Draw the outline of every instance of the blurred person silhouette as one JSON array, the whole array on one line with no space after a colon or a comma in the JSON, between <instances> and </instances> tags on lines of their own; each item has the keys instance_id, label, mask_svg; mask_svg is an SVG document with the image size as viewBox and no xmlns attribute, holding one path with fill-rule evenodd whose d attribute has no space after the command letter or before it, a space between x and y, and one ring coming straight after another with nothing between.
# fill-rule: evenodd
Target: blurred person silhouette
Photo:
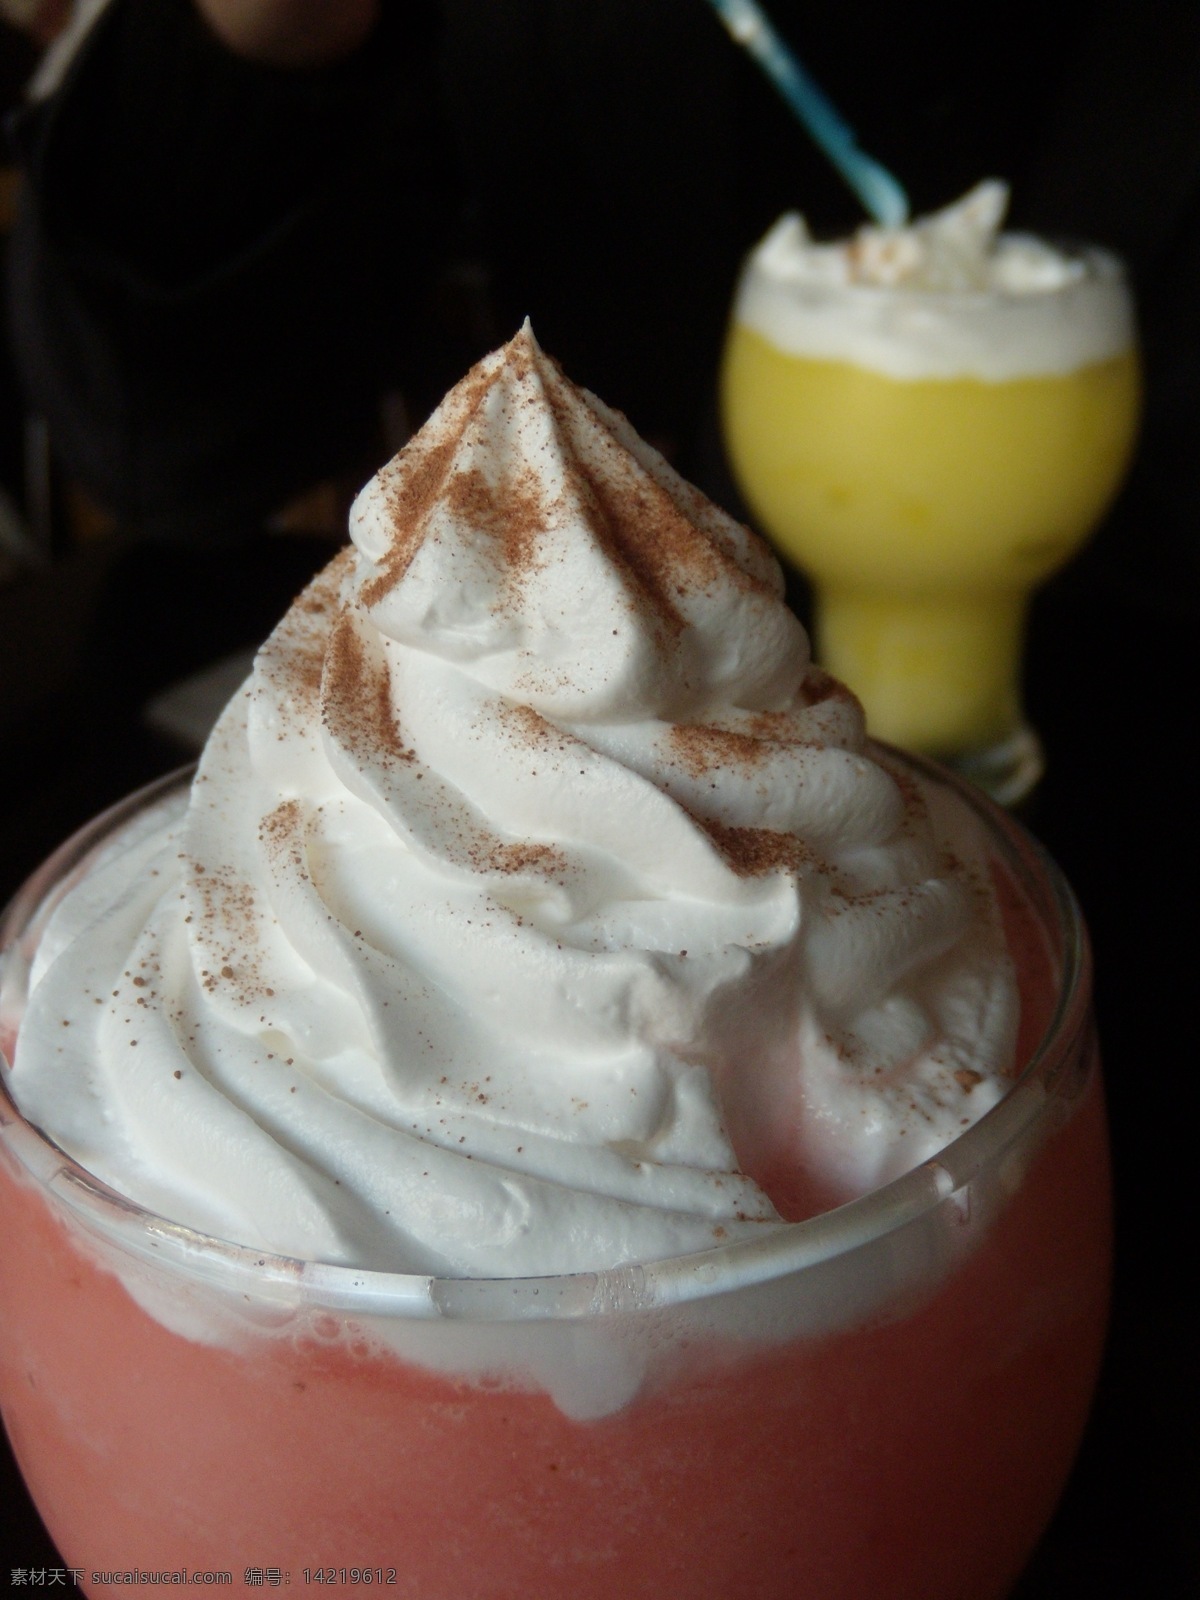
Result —
<instances>
[{"instance_id":1,"label":"blurred person silhouette","mask_svg":"<svg viewBox=\"0 0 1200 1600\"><path fill-rule=\"evenodd\" d=\"M327 550L277 532L314 518L339 537L349 496L405 432L392 397L418 422L472 359L510 333L528 309L550 349L640 415L643 428L662 437L686 432L714 350L695 340L695 285L726 293L731 251L711 271L700 172L689 172L698 136L683 115L685 92L664 69L671 12L722 57L721 31L689 1L670 0L641 31L654 42L642 89L614 121L606 87L582 107L563 102L589 50L600 73L619 64L634 13L619 4L605 22L520 0L503 7L307 0L83 0L48 54L12 131L26 181L10 255L10 339L31 407L46 418L58 462L136 541L113 566L92 642L89 689L107 717L132 714L150 690L224 650L260 639ZM493 313L480 234L495 198L512 227L499 227L499 254L513 264L511 310ZM678 207L666 206L643 147L664 115L675 130L658 155L677 174ZM550 56L551 90L538 95L539 51ZM478 111L478 71L485 77L482 122L462 112L463 99ZM630 249L622 218L640 215ZM574 143L590 122L590 156Z\"/></svg>"},{"instance_id":2,"label":"blurred person silhouette","mask_svg":"<svg viewBox=\"0 0 1200 1600\"><path fill-rule=\"evenodd\" d=\"M146 695L222 652L257 641L329 550L302 530L337 532L337 479L365 476L379 458L380 351L420 346L420 326L396 326L416 305L436 208L437 161L402 170L396 151L423 134L421 74L401 69L424 51L422 18L385 28L374 4L133 3L82 0L44 58L12 133L26 178L10 252L11 340L30 406L45 417L61 471L115 517L130 543L111 567L89 644L91 709L120 738L131 734ZM368 32L404 33L403 48L358 49ZM395 211L378 205L380 193L392 193L412 222L397 245ZM273 518L302 532L263 539Z\"/></svg>"}]
</instances>

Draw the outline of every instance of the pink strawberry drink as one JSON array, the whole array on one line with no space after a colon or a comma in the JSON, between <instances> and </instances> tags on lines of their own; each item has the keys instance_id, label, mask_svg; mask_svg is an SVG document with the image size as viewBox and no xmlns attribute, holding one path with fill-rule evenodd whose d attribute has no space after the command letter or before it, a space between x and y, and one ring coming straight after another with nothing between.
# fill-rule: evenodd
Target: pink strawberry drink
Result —
<instances>
[{"instance_id":1,"label":"pink strawberry drink","mask_svg":"<svg viewBox=\"0 0 1200 1600\"><path fill-rule=\"evenodd\" d=\"M299 598L216 728L195 776L133 799L66 846L18 897L5 926L0 1041L10 1065L0 1122L0 1395L13 1444L53 1537L96 1595L131 1571L228 1571L236 1588L275 1568L294 1585L379 1583L405 1596L1000 1596L1008 1590L1054 1506L1082 1430L1103 1337L1108 1275L1107 1168L1083 932L1062 878L1015 826L940 772L867 745L856 701L813 667L769 554L544 357L527 330L474 369L354 506L349 549Z\"/></svg>"}]
</instances>

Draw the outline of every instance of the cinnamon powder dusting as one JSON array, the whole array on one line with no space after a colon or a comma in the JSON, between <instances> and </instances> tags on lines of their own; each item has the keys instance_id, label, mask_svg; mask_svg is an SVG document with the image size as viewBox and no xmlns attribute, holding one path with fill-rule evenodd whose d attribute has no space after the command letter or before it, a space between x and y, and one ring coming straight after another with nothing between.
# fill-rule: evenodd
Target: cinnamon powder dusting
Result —
<instances>
[{"instance_id":1,"label":"cinnamon powder dusting","mask_svg":"<svg viewBox=\"0 0 1200 1600\"><path fill-rule=\"evenodd\" d=\"M519 579L535 565L538 541L548 525L537 474L528 466L509 481L493 482L477 467L455 473L447 485L447 504L451 513L474 531L483 534L499 547L503 567L508 577Z\"/></svg>"},{"instance_id":2,"label":"cinnamon powder dusting","mask_svg":"<svg viewBox=\"0 0 1200 1600\"><path fill-rule=\"evenodd\" d=\"M537 351L528 335L519 334L504 351L504 360L463 380L448 415L433 429L423 428L379 479L390 528L390 546L380 560L378 572L362 586L361 598L370 607L401 582L426 534L431 511L441 501L451 521L500 545L500 569L514 583L535 566L541 536L566 507L581 518L623 582L636 606L672 635L689 626L678 601L685 595L732 583L742 589L767 590L763 580L746 571L729 548L694 522L696 491L680 487L677 494L631 454L619 435L552 359ZM465 436L492 390L501 403L497 421L521 431L517 410L550 411L557 439L563 489L555 504L548 503L537 464L491 476L478 466L454 467L462 452Z\"/></svg>"},{"instance_id":3,"label":"cinnamon powder dusting","mask_svg":"<svg viewBox=\"0 0 1200 1600\"><path fill-rule=\"evenodd\" d=\"M810 708L829 702L853 702L856 698L846 685L814 662L809 662L801 692L803 703ZM763 717L772 715L764 712Z\"/></svg>"},{"instance_id":4,"label":"cinnamon powder dusting","mask_svg":"<svg viewBox=\"0 0 1200 1600\"><path fill-rule=\"evenodd\" d=\"M259 827L259 837L272 861L280 861L286 854L294 867L302 870L305 864L303 834L303 812L299 801L293 798L282 802L264 817Z\"/></svg>"},{"instance_id":5,"label":"cinnamon powder dusting","mask_svg":"<svg viewBox=\"0 0 1200 1600\"><path fill-rule=\"evenodd\" d=\"M336 622L328 641L322 690L325 723L336 725L352 744L406 762L414 761L416 753L404 743L392 701L390 680L386 667L369 662L355 623L344 613Z\"/></svg>"},{"instance_id":6,"label":"cinnamon powder dusting","mask_svg":"<svg viewBox=\"0 0 1200 1600\"><path fill-rule=\"evenodd\" d=\"M463 435L495 380L496 374L474 373L463 380L462 407L455 427L442 438L430 438L424 429L406 445L387 472L384 495L392 530L391 546L381 560L379 573L363 585L361 595L367 606L377 603L399 583L407 571L425 535L428 516L441 495Z\"/></svg>"},{"instance_id":7,"label":"cinnamon powder dusting","mask_svg":"<svg viewBox=\"0 0 1200 1600\"><path fill-rule=\"evenodd\" d=\"M615 494L599 475L590 472L577 465L578 485L585 517L591 532L630 591L671 633L681 633L687 624L676 602L689 586L700 587L716 579L716 562L708 542L700 540L663 491L654 494L626 484Z\"/></svg>"},{"instance_id":8,"label":"cinnamon powder dusting","mask_svg":"<svg viewBox=\"0 0 1200 1600\"><path fill-rule=\"evenodd\" d=\"M676 602L684 595L709 588L721 580L746 588L764 588L694 523L670 492L630 455L552 358L545 358L556 380L546 384L546 396L562 437L569 441L570 481L577 493L588 528L636 599L672 633L679 633L688 625ZM576 408L585 411L588 436L578 440Z\"/></svg>"},{"instance_id":9,"label":"cinnamon powder dusting","mask_svg":"<svg viewBox=\"0 0 1200 1600\"><path fill-rule=\"evenodd\" d=\"M743 877L755 877L778 871L799 871L813 860L812 850L794 834L769 829L732 826L692 813L694 820L711 838L733 871Z\"/></svg>"},{"instance_id":10,"label":"cinnamon powder dusting","mask_svg":"<svg viewBox=\"0 0 1200 1600\"><path fill-rule=\"evenodd\" d=\"M503 875L534 872L553 877L560 876L567 870L567 861L563 852L548 844L535 842L506 843L498 842L480 851L475 862L481 868Z\"/></svg>"},{"instance_id":11,"label":"cinnamon powder dusting","mask_svg":"<svg viewBox=\"0 0 1200 1600\"><path fill-rule=\"evenodd\" d=\"M287 650L287 670L291 687L304 708L314 703L321 686L329 618L336 611L341 583L345 573L353 568L354 553L351 547L345 547L296 599L284 622Z\"/></svg>"},{"instance_id":12,"label":"cinnamon powder dusting","mask_svg":"<svg viewBox=\"0 0 1200 1600\"><path fill-rule=\"evenodd\" d=\"M242 1003L271 994L264 986L260 968L257 893L252 883L238 876L226 865L209 872L202 863L192 862L190 874L193 902L197 909L201 937L211 941L215 969L203 968L199 974L201 984L210 993L222 985L233 986Z\"/></svg>"},{"instance_id":13,"label":"cinnamon powder dusting","mask_svg":"<svg viewBox=\"0 0 1200 1600\"><path fill-rule=\"evenodd\" d=\"M508 702L497 702L496 716L504 727L511 732L514 740L533 749L563 754L576 742L530 705Z\"/></svg>"},{"instance_id":14,"label":"cinnamon powder dusting","mask_svg":"<svg viewBox=\"0 0 1200 1600\"><path fill-rule=\"evenodd\" d=\"M692 776L700 776L707 772L730 767L750 768L759 764L767 757L771 746L762 739L743 733L700 724L675 724L670 728L668 739L673 755Z\"/></svg>"}]
</instances>

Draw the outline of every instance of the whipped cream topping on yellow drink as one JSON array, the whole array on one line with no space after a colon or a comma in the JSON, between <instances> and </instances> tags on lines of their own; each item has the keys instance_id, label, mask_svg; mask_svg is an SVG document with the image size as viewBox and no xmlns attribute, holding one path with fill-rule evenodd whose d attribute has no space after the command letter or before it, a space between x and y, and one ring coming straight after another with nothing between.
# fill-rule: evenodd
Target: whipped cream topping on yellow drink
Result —
<instances>
[{"instance_id":1,"label":"whipped cream topping on yellow drink","mask_svg":"<svg viewBox=\"0 0 1200 1600\"><path fill-rule=\"evenodd\" d=\"M146 1206L207 1233L302 1258L421 1273L513 1276L604 1267L703 1249L868 1190L935 1153L1000 1098L1013 1063L1017 994L981 846L968 818L925 796L867 749L858 702L814 666L766 546L690 487L615 413L564 377L526 330L475 367L353 506L349 548L297 599L212 734L186 805L161 808L123 834L57 908L40 942L11 1081L22 1110L92 1172Z\"/></svg>"},{"instance_id":2,"label":"whipped cream topping on yellow drink","mask_svg":"<svg viewBox=\"0 0 1200 1600\"><path fill-rule=\"evenodd\" d=\"M1031 234L1001 231L1010 196L1006 183L987 179L951 206L899 228L864 226L852 237L832 242L815 241L798 212L785 213L751 253L738 287L734 317L781 351L811 359L846 362L898 380L972 378L989 382L1066 373L1128 353L1134 341L1131 303L1118 260L1096 246L1066 249Z\"/></svg>"},{"instance_id":3,"label":"whipped cream topping on yellow drink","mask_svg":"<svg viewBox=\"0 0 1200 1600\"><path fill-rule=\"evenodd\" d=\"M860 695L875 737L959 763L1007 803L1026 793L1041 771L1040 754L1021 710L1020 665L1027 600L1036 585L1068 560L1098 523L1124 476L1136 432L1140 387L1131 294L1119 260L1096 247L1062 248L1031 235L1000 231L1009 195L1005 184L989 180L951 206L900 229L865 227L850 239L818 244L797 214L785 215L751 253L740 276L722 368L722 421L733 474L756 522L812 582L818 659Z\"/></svg>"}]
</instances>

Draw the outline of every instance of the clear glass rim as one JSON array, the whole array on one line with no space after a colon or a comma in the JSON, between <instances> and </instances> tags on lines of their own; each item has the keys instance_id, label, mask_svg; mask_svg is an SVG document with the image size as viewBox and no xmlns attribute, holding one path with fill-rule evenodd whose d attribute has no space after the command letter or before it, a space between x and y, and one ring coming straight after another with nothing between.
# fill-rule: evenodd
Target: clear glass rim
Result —
<instances>
[{"instance_id":1,"label":"clear glass rim","mask_svg":"<svg viewBox=\"0 0 1200 1600\"><path fill-rule=\"evenodd\" d=\"M454 1278L366 1270L272 1254L200 1233L129 1200L90 1173L23 1117L7 1088L8 1062L0 1053L0 1135L28 1174L87 1228L131 1255L215 1282L252 1281L256 1292L350 1311L483 1321L578 1317L604 1309L657 1308L776 1279L860 1250L927 1216L1037 1127L1070 1085L1090 1023L1092 957L1078 902L1059 868L1026 830L969 783L927 759L878 745L885 758L956 794L982 822L996 854L1028 898L1049 936L1061 970L1055 1005L1038 1045L1006 1096L943 1150L906 1174L830 1212L692 1254L616 1268L540 1277ZM193 767L168 774L105 811L66 841L23 885L0 917L0 978L18 946L34 941L55 894L92 852L144 807L186 788Z\"/></svg>"}]
</instances>

